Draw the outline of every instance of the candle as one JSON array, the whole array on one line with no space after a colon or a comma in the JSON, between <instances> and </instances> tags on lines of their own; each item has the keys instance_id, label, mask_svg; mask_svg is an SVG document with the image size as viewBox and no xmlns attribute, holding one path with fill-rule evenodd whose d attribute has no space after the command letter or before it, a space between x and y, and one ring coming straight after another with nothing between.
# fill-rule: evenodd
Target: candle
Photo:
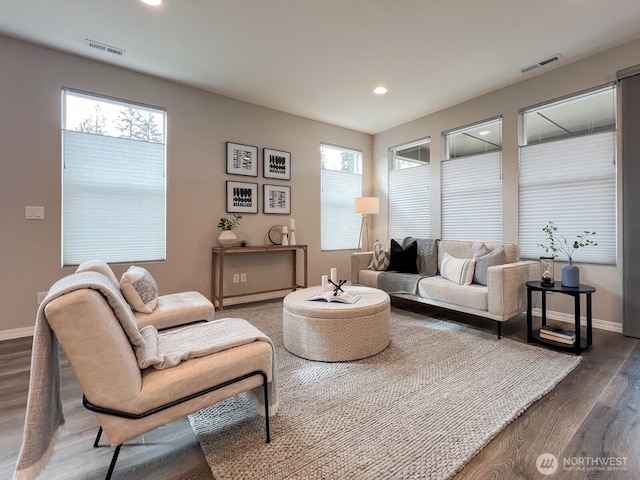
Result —
<instances>
[{"instance_id":1,"label":"candle","mask_svg":"<svg viewBox=\"0 0 640 480\"><path fill-rule=\"evenodd\" d=\"M290 230L294 231L295 229L295 219L291 218L289 224L290 224L289 226Z\"/></svg>"},{"instance_id":2,"label":"candle","mask_svg":"<svg viewBox=\"0 0 640 480\"><path fill-rule=\"evenodd\" d=\"M337 284L338 280L337 275L337 268L331 268L330 273L330 277L331 281Z\"/></svg>"},{"instance_id":3,"label":"candle","mask_svg":"<svg viewBox=\"0 0 640 480\"><path fill-rule=\"evenodd\" d=\"M283 226L282 229L282 233L283 235L288 233L288 228L285 226Z\"/></svg>"},{"instance_id":4,"label":"candle","mask_svg":"<svg viewBox=\"0 0 640 480\"><path fill-rule=\"evenodd\" d=\"M322 291L327 291L331 289L330 285L328 281L328 276L326 275L322 275L322 279L321 283L322 287Z\"/></svg>"}]
</instances>

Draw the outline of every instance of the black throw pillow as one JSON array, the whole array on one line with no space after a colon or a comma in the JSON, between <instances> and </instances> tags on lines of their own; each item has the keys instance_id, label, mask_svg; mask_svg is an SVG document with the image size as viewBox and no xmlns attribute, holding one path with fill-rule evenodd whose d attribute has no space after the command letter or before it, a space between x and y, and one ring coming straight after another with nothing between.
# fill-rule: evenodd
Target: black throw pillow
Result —
<instances>
[{"instance_id":1,"label":"black throw pillow","mask_svg":"<svg viewBox=\"0 0 640 480\"><path fill-rule=\"evenodd\" d=\"M387 271L392 271L404 273L411 273L416 274L418 273L416 260L417 254L417 243L415 240L403 248L399 243L392 239L391 241L390 256L390 263L386 270Z\"/></svg>"}]
</instances>

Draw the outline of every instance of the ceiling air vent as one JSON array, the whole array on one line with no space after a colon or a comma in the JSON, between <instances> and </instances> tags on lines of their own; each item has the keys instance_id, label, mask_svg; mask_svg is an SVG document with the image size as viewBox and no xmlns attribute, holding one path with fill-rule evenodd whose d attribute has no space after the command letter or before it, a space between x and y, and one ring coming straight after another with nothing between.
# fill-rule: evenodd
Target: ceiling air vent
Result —
<instances>
[{"instance_id":1,"label":"ceiling air vent","mask_svg":"<svg viewBox=\"0 0 640 480\"><path fill-rule=\"evenodd\" d=\"M125 50L115 47L111 46L95 41L89 39L85 39L85 43L90 47L104 52L113 54L119 56L124 56Z\"/></svg>"},{"instance_id":2,"label":"ceiling air vent","mask_svg":"<svg viewBox=\"0 0 640 480\"><path fill-rule=\"evenodd\" d=\"M521 73L526 73L537 68L542 67L559 60L563 58L561 54L557 54L552 56L533 64L528 66L521 69Z\"/></svg>"}]
</instances>

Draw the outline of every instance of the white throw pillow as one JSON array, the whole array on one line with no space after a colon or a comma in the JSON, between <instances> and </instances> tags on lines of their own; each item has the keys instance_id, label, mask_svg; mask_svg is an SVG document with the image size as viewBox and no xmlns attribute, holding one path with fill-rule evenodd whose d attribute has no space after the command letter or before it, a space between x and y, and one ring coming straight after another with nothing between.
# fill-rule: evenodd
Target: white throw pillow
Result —
<instances>
[{"instance_id":1,"label":"white throw pillow","mask_svg":"<svg viewBox=\"0 0 640 480\"><path fill-rule=\"evenodd\" d=\"M135 311L143 313L152 313L156 307L157 303L158 293L157 283L148 271L142 267L132 266L121 276L120 287L123 295L129 304Z\"/></svg>"},{"instance_id":2,"label":"white throw pillow","mask_svg":"<svg viewBox=\"0 0 640 480\"><path fill-rule=\"evenodd\" d=\"M442 277L460 285L470 285L472 282L475 266L475 259L462 259L454 257L445 252L442 259L440 271Z\"/></svg>"}]
</instances>

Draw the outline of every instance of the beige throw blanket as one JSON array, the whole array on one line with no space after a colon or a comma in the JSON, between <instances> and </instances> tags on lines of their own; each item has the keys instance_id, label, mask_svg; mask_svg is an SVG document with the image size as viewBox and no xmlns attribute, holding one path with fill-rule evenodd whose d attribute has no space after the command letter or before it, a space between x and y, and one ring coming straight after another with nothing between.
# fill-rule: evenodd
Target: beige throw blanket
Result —
<instances>
[{"instance_id":1,"label":"beige throw blanket","mask_svg":"<svg viewBox=\"0 0 640 480\"><path fill-rule=\"evenodd\" d=\"M53 452L53 445L65 426L60 396L59 350L57 340L46 319L45 308L50 301L72 291L87 288L98 290L103 294L120 322L129 339L141 369L151 367L159 369L169 368L177 365L182 361L206 355L255 341L266 341L271 345L273 354L271 381L268 386L270 416L277 412L277 390L275 348L269 338L244 319L231 318L192 325L159 333L153 326L145 326L139 332L134 315L118 289L101 274L94 272L82 272L65 277L54 284L39 308L35 326L31 365L31 373L23 440L13 480L30 480L36 477L47 464ZM262 386L249 392L260 413L264 414Z\"/></svg>"}]
</instances>

